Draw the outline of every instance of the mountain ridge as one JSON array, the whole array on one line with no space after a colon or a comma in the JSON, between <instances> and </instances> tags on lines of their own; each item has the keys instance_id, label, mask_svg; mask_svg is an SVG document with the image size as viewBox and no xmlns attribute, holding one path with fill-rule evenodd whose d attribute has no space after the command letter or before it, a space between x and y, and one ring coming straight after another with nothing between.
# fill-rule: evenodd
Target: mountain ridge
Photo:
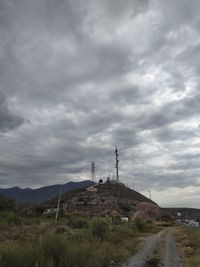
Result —
<instances>
[{"instance_id":1,"label":"mountain ridge","mask_svg":"<svg viewBox=\"0 0 200 267\"><path fill-rule=\"evenodd\" d=\"M17 186L5 189L0 189L0 196L2 196L12 198L18 203L40 203L46 201L55 197L59 195L60 191L61 184L57 184L53 185L50 185L34 189L28 188L21 188ZM93 182L89 180L84 180L86 181L74 182L70 181L70 182L63 184L62 185L62 192L64 193L77 189L86 187L94 184Z\"/></svg>"}]
</instances>

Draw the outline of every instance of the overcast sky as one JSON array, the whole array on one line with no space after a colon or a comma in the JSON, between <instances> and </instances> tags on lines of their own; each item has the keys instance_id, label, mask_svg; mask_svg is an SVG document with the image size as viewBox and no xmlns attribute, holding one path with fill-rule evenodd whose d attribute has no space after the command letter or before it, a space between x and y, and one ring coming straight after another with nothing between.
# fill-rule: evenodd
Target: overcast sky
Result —
<instances>
[{"instance_id":1,"label":"overcast sky","mask_svg":"<svg viewBox=\"0 0 200 267\"><path fill-rule=\"evenodd\" d=\"M147 195L150 189L153 200L163 206L183 206L200 207L200 87L200 0L55 0L0 0L0 188L15 186L35 188L56 183L64 183L72 180L78 181L90 178L90 161L96 161L96 177L105 177L115 174L114 157L115 143L119 147L120 159L120 178L122 182Z\"/></svg>"}]
</instances>

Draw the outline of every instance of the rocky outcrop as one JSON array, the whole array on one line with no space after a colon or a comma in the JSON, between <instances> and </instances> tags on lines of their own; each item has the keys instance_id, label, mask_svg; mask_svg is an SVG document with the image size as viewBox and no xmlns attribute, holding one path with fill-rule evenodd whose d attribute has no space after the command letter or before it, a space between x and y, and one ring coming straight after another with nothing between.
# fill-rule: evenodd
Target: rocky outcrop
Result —
<instances>
[{"instance_id":1,"label":"rocky outcrop","mask_svg":"<svg viewBox=\"0 0 200 267\"><path fill-rule=\"evenodd\" d=\"M63 199L62 202L63 209L66 214L77 212L80 213L85 213L94 216L100 216L111 215L123 217L126 216L130 218L141 217L150 218L159 216L160 210L159 206L155 203L149 199L137 192L127 187L122 184L113 183L109 182L110 183L99 184L88 188L81 192L74 195L70 198Z\"/></svg>"}]
</instances>

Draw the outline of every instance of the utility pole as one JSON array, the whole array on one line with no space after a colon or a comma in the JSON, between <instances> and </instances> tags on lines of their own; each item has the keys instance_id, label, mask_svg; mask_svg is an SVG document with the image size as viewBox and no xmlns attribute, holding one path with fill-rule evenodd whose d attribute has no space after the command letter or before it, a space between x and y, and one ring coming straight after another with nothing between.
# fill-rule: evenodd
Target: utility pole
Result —
<instances>
[{"instance_id":1,"label":"utility pole","mask_svg":"<svg viewBox=\"0 0 200 267\"><path fill-rule=\"evenodd\" d=\"M95 162L93 162L95 161L91 162L91 178L94 183L96 179L95 170Z\"/></svg>"},{"instance_id":2,"label":"utility pole","mask_svg":"<svg viewBox=\"0 0 200 267\"><path fill-rule=\"evenodd\" d=\"M116 171L116 178L118 184L119 182L119 173L118 166L119 162L118 155L119 157L117 146L116 147L115 151L116 161L116 166L115 164Z\"/></svg>"},{"instance_id":3,"label":"utility pole","mask_svg":"<svg viewBox=\"0 0 200 267\"><path fill-rule=\"evenodd\" d=\"M62 186L61 184L60 190L59 197L57 205L56 215L55 218L55 222L56 222L58 218L59 208L60 210L60 205L62 190Z\"/></svg>"}]
</instances>

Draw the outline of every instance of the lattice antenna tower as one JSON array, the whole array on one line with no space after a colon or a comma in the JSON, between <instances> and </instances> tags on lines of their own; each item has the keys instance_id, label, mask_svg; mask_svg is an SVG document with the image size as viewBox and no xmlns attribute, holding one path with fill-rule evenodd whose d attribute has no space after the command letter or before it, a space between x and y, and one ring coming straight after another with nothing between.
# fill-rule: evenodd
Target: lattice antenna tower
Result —
<instances>
[{"instance_id":1,"label":"lattice antenna tower","mask_svg":"<svg viewBox=\"0 0 200 267\"><path fill-rule=\"evenodd\" d=\"M95 166L95 162L93 162L95 161L91 162L91 179L94 183L96 179Z\"/></svg>"}]
</instances>

